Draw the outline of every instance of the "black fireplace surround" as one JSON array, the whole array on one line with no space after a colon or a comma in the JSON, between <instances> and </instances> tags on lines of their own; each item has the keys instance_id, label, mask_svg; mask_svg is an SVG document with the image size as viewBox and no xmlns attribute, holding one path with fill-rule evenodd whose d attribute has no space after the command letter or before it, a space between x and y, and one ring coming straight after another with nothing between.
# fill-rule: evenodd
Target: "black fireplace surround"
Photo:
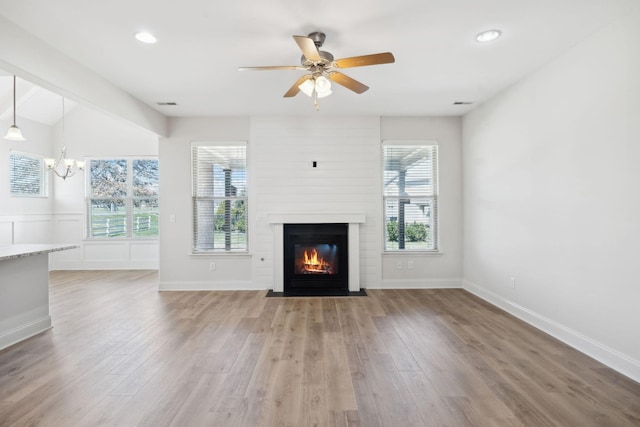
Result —
<instances>
[{"instance_id":1,"label":"black fireplace surround","mask_svg":"<svg viewBox=\"0 0 640 427\"><path fill-rule=\"evenodd\" d=\"M284 224L284 249L284 296L302 296L349 295L348 278L348 224L329 223L327 224Z\"/></svg>"}]
</instances>

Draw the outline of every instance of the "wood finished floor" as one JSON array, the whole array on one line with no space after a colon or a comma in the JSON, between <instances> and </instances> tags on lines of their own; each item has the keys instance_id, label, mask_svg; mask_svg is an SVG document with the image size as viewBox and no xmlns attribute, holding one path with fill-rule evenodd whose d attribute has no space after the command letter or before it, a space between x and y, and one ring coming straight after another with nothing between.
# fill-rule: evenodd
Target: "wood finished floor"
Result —
<instances>
[{"instance_id":1,"label":"wood finished floor","mask_svg":"<svg viewBox=\"0 0 640 427\"><path fill-rule=\"evenodd\" d=\"M51 312L55 328L0 352L0 426L355 426L640 426L640 385L461 290L371 290L368 297L338 298L264 298L265 292L158 292L156 272L55 272L51 274Z\"/></svg>"}]
</instances>

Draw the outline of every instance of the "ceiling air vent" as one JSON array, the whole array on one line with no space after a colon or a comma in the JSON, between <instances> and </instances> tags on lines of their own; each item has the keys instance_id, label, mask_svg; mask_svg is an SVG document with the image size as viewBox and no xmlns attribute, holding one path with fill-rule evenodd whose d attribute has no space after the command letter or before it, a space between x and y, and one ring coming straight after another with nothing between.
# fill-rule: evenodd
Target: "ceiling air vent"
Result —
<instances>
[{"instance_id":1,"label":"ceiling air vent","mask_svg":"<svg viewBox=\"0 0 640 427\"><path fill-rule=\"evenodd\" d=\"M177 103L175 102L157 102L157 105L162 106L177 106Z\"/></svg>"}]
</instances>

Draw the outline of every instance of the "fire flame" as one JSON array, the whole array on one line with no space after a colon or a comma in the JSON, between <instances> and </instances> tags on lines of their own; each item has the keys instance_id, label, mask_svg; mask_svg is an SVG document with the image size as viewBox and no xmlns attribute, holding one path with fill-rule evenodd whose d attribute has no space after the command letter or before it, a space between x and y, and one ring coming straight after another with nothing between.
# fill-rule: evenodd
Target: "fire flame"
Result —
<instances>
[{"instance_id":1,"label":"fire flame","mask_svg":"<svg viewBox=\"0 0 640 427\"><path fill-rule=\"evenodd\" d=\"M330 268L330 264L324 261L323 257L318 257L318 252L314 247L309 255L305 249L304 254L304 270L310 272L327 272Z\"/></svg>"}]
</instances>

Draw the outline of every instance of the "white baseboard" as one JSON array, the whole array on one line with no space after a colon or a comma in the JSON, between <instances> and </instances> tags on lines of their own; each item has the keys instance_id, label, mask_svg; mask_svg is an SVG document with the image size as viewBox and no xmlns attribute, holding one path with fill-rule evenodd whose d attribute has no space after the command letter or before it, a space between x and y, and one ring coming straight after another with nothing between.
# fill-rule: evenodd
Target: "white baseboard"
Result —
<instances>
[{"instance_id":1,"label":"white baseboard","mask_svg":"<svg viewBox=\"0 0 640 427\"><path fill-rule=\"evenodd\" d=\"M0 350L1 350L40 333L51 328L52 326L51 316L47 315L12 329L5 331L0 334Z\"/></svg>"},{"instance_id":2,"label":"white baseboard","mask_svg":"<svg viewBox=\"0 0 640 427\"><path fill-rule=\"evenodd\" d=\"M557 322L492 292L467 280L463 280L462 287L469 292L502 309L512 315L541 330L559 340L602 363L635 381L640 382L640 361L634 359L575 331Z\"/></svg>"},{"instance_id":3,"label":"white baseboard","mask_svg":"<svg viewBox=\"0 0 640 427\"><path fill-rule=\"evenodd\" d=\"M266 287L255 284L250 281L233 281L227 280L219 282L205 281L160 281L158 289L161 291L227 291L250 290L267 290Z\"/></svg>"},{"instance_id":4,"label":"white baseboard","mask_svg":"<svg viewBox=\"0 0 640 427\"><path fill-rule=\"evenodd\" d=\"M452 279L386 279L382 281L382 289L441 289L462 288L462 279L458 278Z\"/></svg>"},{"instance_id":5,"label":"white baseboard","mask_svg":"<svg viewBox=\"0 0 640 427\"><path fill-rule=\"evenodd\" d=\"M146 261L56 261L50 263L50 271L61 270L72 270L76 271L81 270L158 270L159 266L159 262L154 260L149 261L145 260Z\"/></svg>"},{"instance_id":6,"label":"white baseboard","mask_svg":"<svg viewBox=\"0 0 640 427\"><path fill-rule=\"evenodd\" d=\"M231 281L227 280L218 282L206 281L161 281L159 284L159 290L164 291L191 291L214 290L267 290L269 287L259 283L255 283L251 281ZM412 279L410 280L384 280L381 287L374 287L370 286L362 288L369 289L439 289L462 288L462 279Z\"/></svg>"}]
</instances>

